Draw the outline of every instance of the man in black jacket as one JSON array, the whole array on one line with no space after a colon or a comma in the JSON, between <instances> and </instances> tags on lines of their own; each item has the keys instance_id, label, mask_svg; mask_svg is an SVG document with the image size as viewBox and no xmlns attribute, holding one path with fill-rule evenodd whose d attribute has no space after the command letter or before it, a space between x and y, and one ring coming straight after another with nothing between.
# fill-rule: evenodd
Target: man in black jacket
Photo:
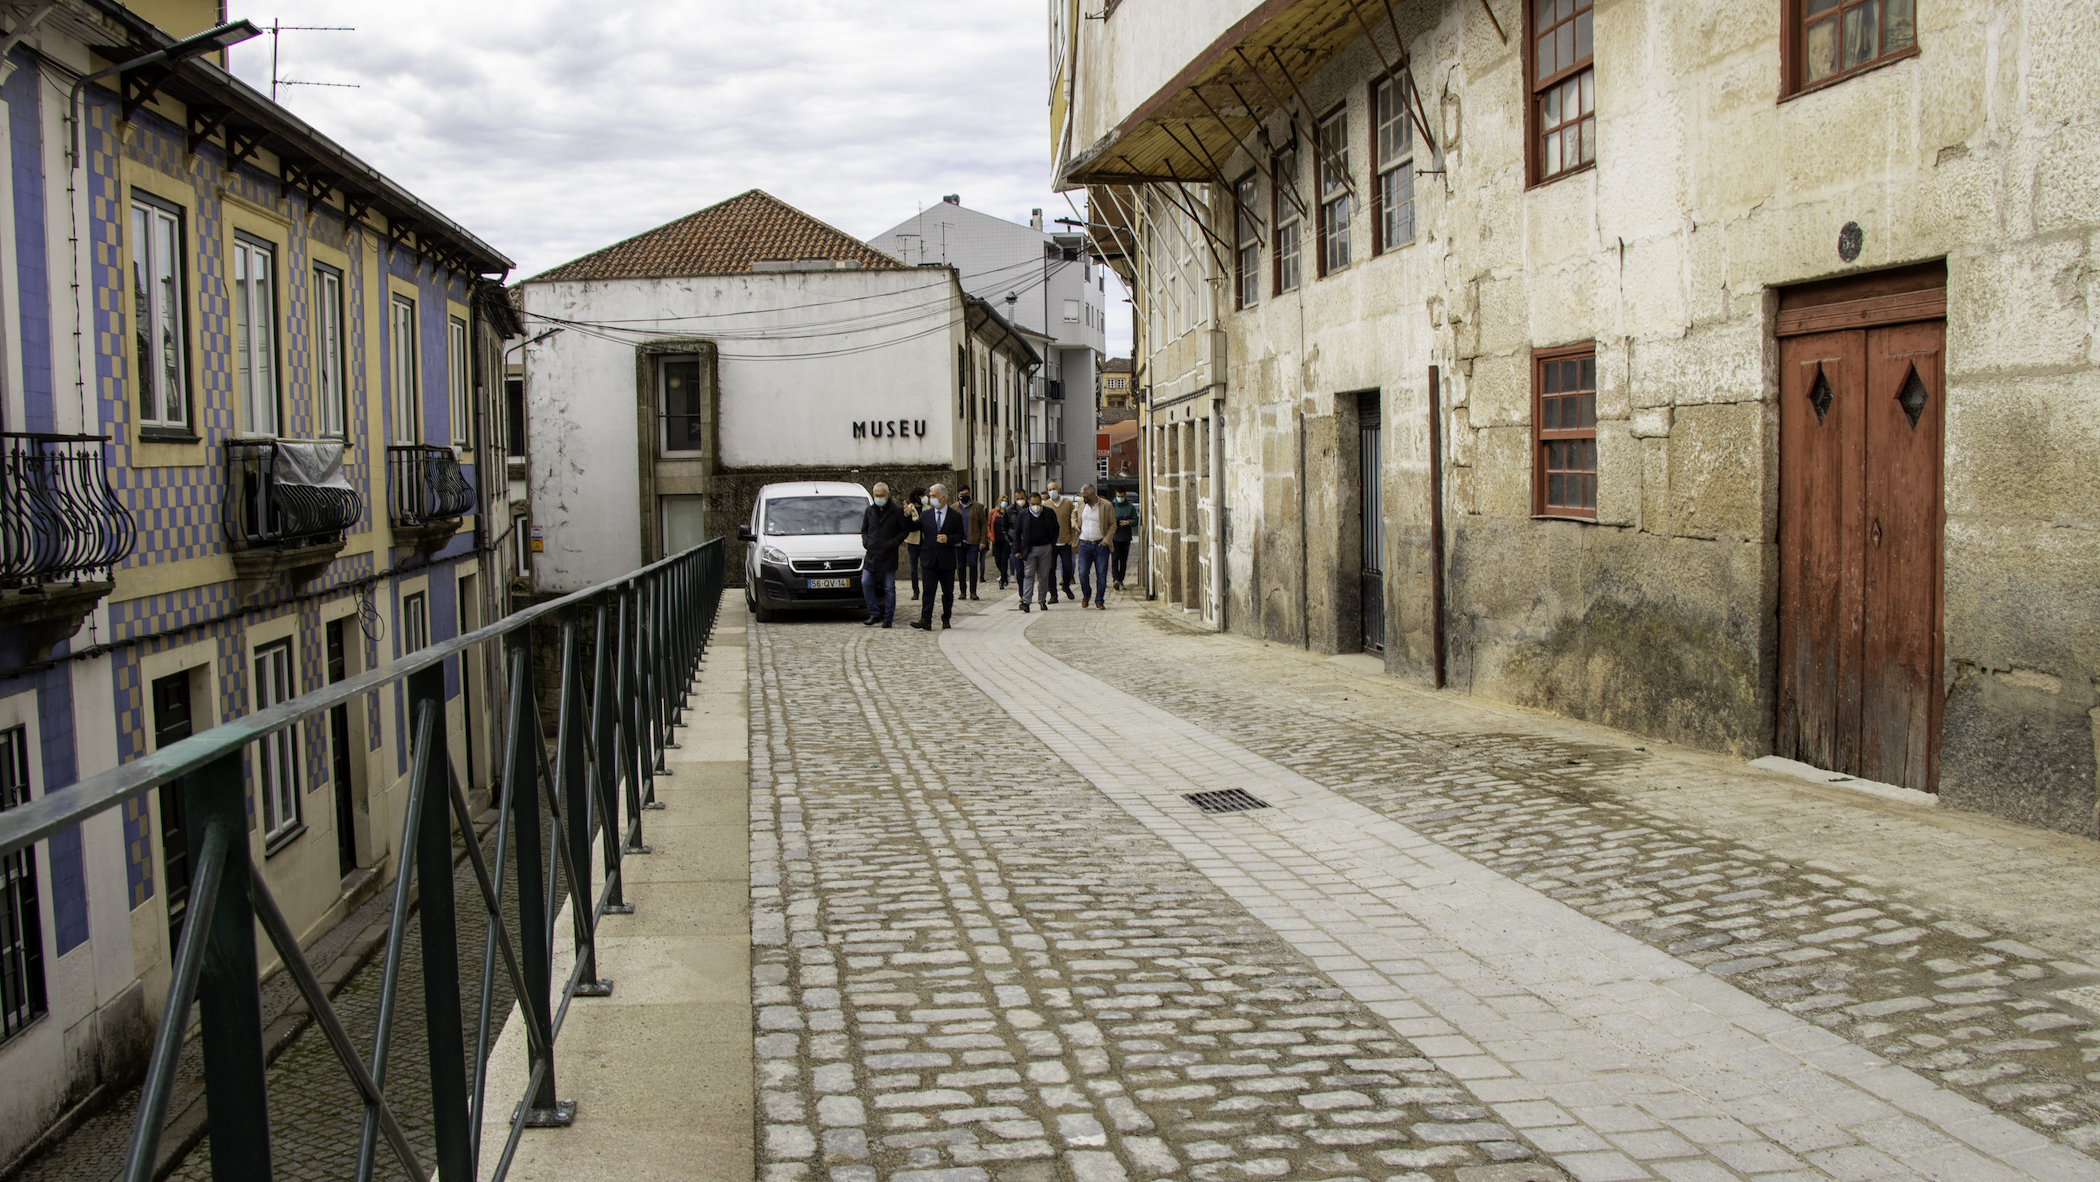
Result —
<instances>
[{"instance_id":1,"label":"man in black jacket","mask_svg":"<svg viewBox=\"0 0 2100 1182\"><path fill-rule=\"evenodd\" d=\"M890 628L894 617L898 548L909 531L910 524L902 509L891 502L886 484L878 483L872 489L873 500L864 512L860 535L865 553L861 579L869 616L864 625Z\"/></svg>"},{"instance_id":2,"label":"man in black jacket","mask_svg":"<svg viewBox=\"0 0 2100 1182\"><path fill-rule=\"evenodd\" d=\"M911 627L931 631L935 582L939 584L942 600L942 629L950 628L956 576L967 541L968 520L965 511L947 505L948 495L945 486L937 484L929 489L931 507L921 510L918 522L921 534L923 596L920 620L914 622Z\"/></svg>"},{"instance_id":3,"label":"man in black jacket","mask_svg":"<svg viewBox=\"0 0 2100 1182\"><path fill-rule=\"evenodd\" d=\"M1031 591L1039 604L1047 608L1055 575L1056 542L1061 530L1055 512L1044 505L1041 493L1030 493L1027 508L1016 518L1015 549L1022 573L1019 610L1028 612Z\"/></svg>"}]
</instances>

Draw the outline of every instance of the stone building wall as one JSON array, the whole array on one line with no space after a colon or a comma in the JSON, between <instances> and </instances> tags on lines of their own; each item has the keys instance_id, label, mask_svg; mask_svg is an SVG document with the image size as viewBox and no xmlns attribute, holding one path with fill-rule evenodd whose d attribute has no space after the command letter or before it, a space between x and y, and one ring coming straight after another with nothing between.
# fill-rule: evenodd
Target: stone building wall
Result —
<instances>
[{"instance_id":1,"label":"stone building wall","mask_svg":"<svg viewBox=\"0 0 2100 1182\"><path fill-rule=\"evenodd\" d=\"M2100 31L2100 12L1984 2L1918 4L1918 54L1782 101L1779 2L1704 6L1625 0L1596 7L1597 167L1528 185L1521 6L1497 3L1506 43L1477 2L1395 5L1439 151L1417 144L1415 241L1370 258L1368 120L1371 85L1395 53L1382 25L1378 52L1361 39L1302 82L1305 107L1320 116L1345 103L1357 193L1350 266L1316 279L1309 223L1302 288L1217 317L1226 340L1227 627L1324 652L1357 647L1355 395L1378 390L1383 422L1387 667L1403 677L1430 677L1429 370L1438 367L1445 438L1449 679L1460 689L1749 757L1772 750L1778 642L1778 288L1939 259L1946 263L1943 800L2073 832L2094 833L2100 626L2100 358L2093 319L2100 121L2088 99L2100 78L2076 48ZM1595 341L1600 489L1594 523L1533 517L1533 350ZM1230 202L1212 193L1216 231L1231 235ZM1309 196L1316 156L1300 132L1301 173ZM1861 228L1857 258L1840 257L1840 230ZM1223 165L1233 179L1258 167L1245 150ZM1268 117L1270 143L1290 138L1281 113Z\"/></svg>"}]
</instances>

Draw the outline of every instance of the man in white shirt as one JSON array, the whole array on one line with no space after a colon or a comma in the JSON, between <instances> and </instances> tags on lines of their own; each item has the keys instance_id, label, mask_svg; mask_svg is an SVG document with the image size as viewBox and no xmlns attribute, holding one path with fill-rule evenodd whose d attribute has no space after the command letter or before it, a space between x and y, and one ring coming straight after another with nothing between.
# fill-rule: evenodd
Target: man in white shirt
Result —
<instances>
[{"instance_id":1,"label":"man in white shirt","mask_svg":"<svg viewBox=\"0 0 2100 1182\"><path fill-rule=\"evenodd\" d=\"M1080 502L1073 507L1071 519L1076 542L1076 553L1079 570L1079 601L1082 608L1087 607L1090 596L1095 607L1105 611L1105 594L1108 584L1109 562L1116 525L1113 511L1107 502L1099 498L1093 484L1082 486Z\"/></svg>"}]
</instances>

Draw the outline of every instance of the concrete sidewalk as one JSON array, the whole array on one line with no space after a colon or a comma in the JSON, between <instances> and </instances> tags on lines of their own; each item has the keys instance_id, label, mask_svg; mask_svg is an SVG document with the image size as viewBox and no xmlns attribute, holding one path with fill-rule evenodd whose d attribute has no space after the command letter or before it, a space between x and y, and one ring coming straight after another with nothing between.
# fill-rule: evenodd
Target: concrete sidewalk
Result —
<instances>
[{"instance_id":1,"label":"concrete sidewalk","mask_svg":"<svg viewBox=\"0 0 2100 1182\"><path fill-rule=\"evenodd\" d=\"M643 813L644 839L654 853L625 858L626 898L637 906L633 916L605 916L597 938L600 975L615 982L611 998L574 1000L556 1046L557 1094L579 1105L572 1128L526 1131L509 1177L520 1180L748 1179L754 1176L749 891L749 761L745 608L739 595L728 593L665 778L656 780L656 797L667 807ZM509 1115L529 1076L523 1032L515 1008L491 1057L482 1158L483 1177L491 1176L509 1132ZM553 966L555 981L566 980L574 959L559 955ZM554 930L566 933L570 921L565 908Z\"/></svg>"}]
</instances>

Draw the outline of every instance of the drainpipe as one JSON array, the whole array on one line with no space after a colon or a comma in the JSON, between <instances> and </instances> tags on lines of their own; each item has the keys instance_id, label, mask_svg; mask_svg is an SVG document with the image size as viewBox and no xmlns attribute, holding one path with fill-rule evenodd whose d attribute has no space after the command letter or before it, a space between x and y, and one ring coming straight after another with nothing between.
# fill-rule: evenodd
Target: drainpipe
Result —
<instances>
[{"instance_id":1,"label":"drainpipe","mask_svg":"<svg viewBox=\"0 0 2100 1182\"><path fill-rule=\"evenodd\" d=\"M1310 651L1309 554L1309 530L1306 518L1307 506L1307 453L1306 420L1302 402L1297 417L1298 432L1297 465L1296 478L1300 534L1301 614L1301 642L1305 651Z\"/></svg>"},{"instance_id":2,"label":"drainpipe","mask_svg":"<svg viewBox=\"0 0 2100 1182\"><path fill-rule=\"evenodd\" d=\"M1433 688L1442 689L1446 684L1446 645L1444 563L1444 476L1442 464L1440 395L1440 367L1431 364L1428 369L1428 396L1427 401L1430 483L1431 606Z\"/></svg>"}]
</instances>

